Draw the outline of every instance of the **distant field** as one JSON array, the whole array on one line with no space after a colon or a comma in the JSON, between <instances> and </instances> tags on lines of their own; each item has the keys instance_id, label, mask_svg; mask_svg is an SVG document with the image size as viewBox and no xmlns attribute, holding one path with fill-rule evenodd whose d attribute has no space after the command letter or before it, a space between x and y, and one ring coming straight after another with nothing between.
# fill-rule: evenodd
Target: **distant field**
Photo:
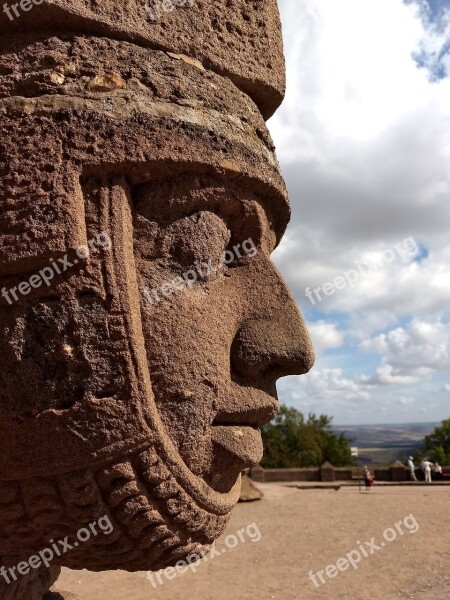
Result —
<instances>
[{"instance_id":1,"label":"distant field","mask_svg":"<svg viewBox=\"0 0 450 600\"><path fill-rule=\"evenodd\" d=\"M415 423L413 424L399 424L334 426L334 430L338 433L344 433L348 439L352 440L351 445L359 448L359 464L366 464L372 466L390 465L397 460L405 462L407 458L422 446L424 437L432 432L438 423Z\"/></svg>"},{"instance_id":2,"label":"distant field","mask_svg":"<svg viewBox=\"0 0 450 600\"><path fill-rule=\"evenodd\" d=\"M365 464L369 466L378 466L389 465L398 460L405 462L408 456L415 452L416 447L411 447L408 451L404 448L392 447L379 447L375 448L359 448L359 464Z\"/></svg>"}]
</instances>

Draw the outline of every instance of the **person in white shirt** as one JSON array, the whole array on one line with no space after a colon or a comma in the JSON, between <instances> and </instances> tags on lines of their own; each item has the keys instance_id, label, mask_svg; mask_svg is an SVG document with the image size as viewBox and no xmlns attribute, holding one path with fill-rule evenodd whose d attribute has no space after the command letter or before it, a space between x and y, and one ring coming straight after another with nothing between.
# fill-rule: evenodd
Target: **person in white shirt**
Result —
<instances>
[{"instance_id":1,"label":"person in white shirt","mask_svg":"<svg viewBox=\"0 0 450 600\"><path fill-rule=\"evenodd\" d=\"M432 483L431 475L431 471L432 463L425 459L422 463L423 468L425 476L425 483Z\"/></svg>"},{"instance_id":2,"label":"person in white shirt","mask_svg":"<svg viewBox=\"0 0 450 600\"><path fill-rule=\"evenodd\" d=\"M416 481L417 481L417 478L415 474L415 467L414 460L412 456L410 456L408 460L408 469L410 473L411 480Z\"/></svg>"}]
</instances>

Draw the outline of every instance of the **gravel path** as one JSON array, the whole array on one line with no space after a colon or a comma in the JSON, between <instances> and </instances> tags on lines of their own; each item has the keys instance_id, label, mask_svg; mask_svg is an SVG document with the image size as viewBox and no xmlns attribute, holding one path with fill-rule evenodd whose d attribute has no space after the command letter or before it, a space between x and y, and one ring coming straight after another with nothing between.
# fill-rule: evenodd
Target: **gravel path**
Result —
<instances>
[{"instance_id":1,"label":"gravel path","mask_svg":"<svg viewBox=\"0 0 450 600\"><path fill-rule=\"evenodd\" d=\"M155 577L153 586L144 573L129 574L120 571L97 574L64 570L56 588L76 593L83 600L186 600L191 597L200 600L323 600L392 600L396 599L435 600L450 600L450 563L449 488L427 486L375 488L370 492L359 493L357 488L343 488L339 491L329 490L300 490L276 484L258 485L265 493L264 501L238 505L226 534L217 542L217 555L197 565L195 573L190 570L171 579L161 577L162 584ZM310 570L316 573L339 561L340 571L336 566L328 568L329 578L326 572L315 576L317 586L308 577ZM355 569L344 559L349 552L355 564ZM357 548L362 545L367 556ZM362 558L357 562L357 549Z\"/></svg>"}]
</instances>

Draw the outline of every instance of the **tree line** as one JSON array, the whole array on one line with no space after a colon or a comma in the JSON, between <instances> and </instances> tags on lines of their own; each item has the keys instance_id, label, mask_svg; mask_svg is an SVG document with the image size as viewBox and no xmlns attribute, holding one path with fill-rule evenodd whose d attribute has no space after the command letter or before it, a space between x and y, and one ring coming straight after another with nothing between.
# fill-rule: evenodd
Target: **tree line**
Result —
<instances>
[{"instance_id":1,"label":"tree line","mask_svg":"<svg viewBox=\"0 0 450 600\"><path fill-rule=\"evenodd\" d=\"M432 434L425 437L423 445L414 455L415 460L420 462L424 457L428 457L432 462L447 466L450 466L450 418L442 421L441 425L435 428Z\"/></svg>"},{"instance_id":2,"label":"tree line","mask_svg":"<svg viewBox=\"0 0 450 600\"><path fill-rule=\"evenodd\" d=\"M355 462L351 454L350 441L344 434L337 435L332 429L332 418L325 415L317 416L311 413L306 417L296 409L282 405L278 414L272 422L262 428L262 434L264 445L264 457L261 463L262 468L292 468L319 467L328 460L335 467L353 466Z\"/></svg>"},{"instance_id":3,"label":"tree line","mask_svg":"<svg viewBox=\"0 0 450 600\"><path fill-rule=\"evenodd\" d=\"M261 429L264 446L264 457L261 463L262 468L296 468L319 467L328 461L335 467L355 466L356 462L351 453L351 446L352 440L347 438L344 433L337 435L332 428L332 417L324 415L317 416L311 412L307 417L294 408L282 405L280 411L273 421ZM422 447L415 452L414 459L419 462L426 456L433 462L450 466L450 419L447 419L429 435L425 437Z\"/></svg>"}]
</instances>

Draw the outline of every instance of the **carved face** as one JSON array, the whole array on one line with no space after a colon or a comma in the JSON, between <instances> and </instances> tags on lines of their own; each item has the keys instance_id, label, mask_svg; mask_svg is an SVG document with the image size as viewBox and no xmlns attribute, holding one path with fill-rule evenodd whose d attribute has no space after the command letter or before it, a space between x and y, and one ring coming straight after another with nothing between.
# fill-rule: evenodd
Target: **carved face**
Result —
<instances>
[{"instance_id":1,"label":"carved face","mask_svg":"<svg viewBox=\"0 0 450 600\"><path fill-rule=\"evenodd\" d=\"M262 459L262 443L258 427L268 422L277 412L276 380L284 375L306 373L313 363L313 352L301 316L283 281L270 260L270 255L277 243L276 224L253 192L229 184L221 185L206 177L185 176L171 182L143 185L135 191L135 258L143 295L141 308L146 349L157 407L164 424L183 459L191 470L218 491L228 492L243 469L257 464Z\"/></svg>"},{"instance_id":2,"label":"carved face","mask_svg":"<svg viewBox=\"0 0 450 600\"><path fill-rule=\"evenodd\" d=\"M288 290L269 259L283 228L256 192L242 182L238 185L222 177L185 175L129 187L123 177L119 181L83 179L82 188L88 218L87 239L103 229L111 234L111 251L98 255L52 288L52 299L44 289L41 294L4 312L3 354L9 359L8 384L18 397L16 402L5 401L3 407L12 436L3 439L10 457L15 456L31 474L44 472L45 476L0 485L0 497L20 499L21 490L32 506L43 493L61 511L60 491L70 509L62 524L59 511L54 513L56 522L30 521L27 538L31 551L49 537L73 534L81 526L108 514L115 526L113 539L95 538L91 546L64 556L64 564L71 567L144 569L164 567L214 541L223 531L239 493L237 482L242 469L257 464L263 455L259 428L277 413L276 380L283 375L306 372L312 365L313 353L303 321ZM45 431L48 435L38 437L45 460L20 446L20 434L29 438ZM12 525L3 547L13 547L15 530ZM133 539L132 549L123 558L122 549L129 546L128 535ZM12 460L5 460L6 467L14 468ZM27 393L32 384L37 393ZM76 471L70 462L79 461Z\"/></svg>"},{"instance_id":3,"label":"carved face","mask_svg":"<svg viewBox=\"0 0 450 600\"><path fill-rule=\"evenodd\" d=\"M298 308L269 258L290 218L286 193L264 119L279 100L281 91L272 96L258 68L241 90L242 75L230 80L221 67L216 72L187 57L105 37L101 35L55 36L25 43L19 53L15 38L5 42L3 57L1 141L0 248L0 517L0 556L32 555L51 539L74 535L78 529L108 514L115 529L109 538L99 536L58 560L71 568L139 570L164 567L211 543L223 532L239 494L239 473L262 458L262 445L258 427L269 421L277 411L276 378L308 371L314 354ZM112 247L99 248L83 261L77 251L106 234ZM45 269L54 273L48 284L33 285L32 278ZM279 28L272 16L275 37L281 43ZM23 69L33 55L33 72ZM274 76L273 57L270 53L270 80Z\"/></svg>"}]
</instances>

